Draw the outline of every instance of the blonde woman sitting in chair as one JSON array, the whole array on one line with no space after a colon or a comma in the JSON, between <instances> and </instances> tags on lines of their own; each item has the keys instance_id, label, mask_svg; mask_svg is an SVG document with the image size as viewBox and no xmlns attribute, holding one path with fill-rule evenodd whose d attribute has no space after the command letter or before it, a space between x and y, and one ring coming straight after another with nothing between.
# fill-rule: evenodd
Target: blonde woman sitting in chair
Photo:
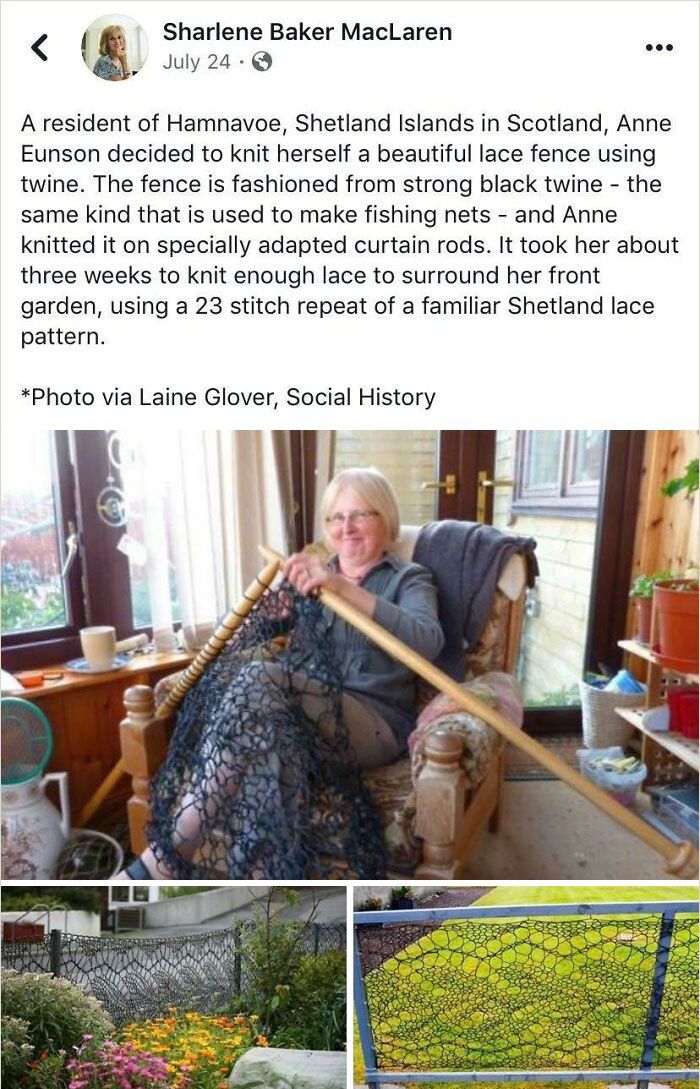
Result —
<instances>
[{"instance_id":1,"label":"blonde woman sitting in chair","mask_svg":"<svg viewBox=\"0 0 700 1089\"><path fill-rule=\"evenodd\" d=\"M305 877L303 872L286 872L283 859L271 874L265 868L277 851L273 829L280 824L293 841L297 805L294 760L281 760L288 705L299 704L303 716L317 723L318 732L326 737L339 728L347 734L348 758L359 772L389 763L406 750L407 740L415 724L415 675L338 616L324 609L325 632L331 640L340 676L342 727L323 708L328 686L328 676L314 675L314 646L295 646L295 660L303 664L304 672L290 672L285 650L277 661L247 660L235 676L235 694L224 709L217 707L216 722L203 722L197 768L171 817L172 843L153 842L120 876L137 880L175 876L181 859L186 867L202 851L223 813L230 807L242 806L235 837L229 836L226 865L228 877ZM432 662L441 651L445 639L438 617L436 588L427 568L401 560L391 549L398 539L400 520L396 496L388 480L376 469L349 469L335 476L321 500L326 540L332 554L328 563L315 552L293 554L282 569L287 584L305 599L321 588L328 588ZM276 599L279 613L285 613L284 594ZM256 802L245 803L246 791L253 791ZM157 802L159 778L152 789Z\"/></svg>"}]
</instances>

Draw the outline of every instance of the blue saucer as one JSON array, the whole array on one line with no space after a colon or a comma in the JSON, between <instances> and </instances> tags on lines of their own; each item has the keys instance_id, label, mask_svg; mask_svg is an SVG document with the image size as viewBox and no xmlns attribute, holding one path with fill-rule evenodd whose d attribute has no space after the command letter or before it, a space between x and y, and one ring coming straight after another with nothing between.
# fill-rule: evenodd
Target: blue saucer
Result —
<instances>
[{"instance_id":1,"label":"blue saucer","mask_svg":"<svg viewBox=\"0 0 700 1089\"><path fill-rule=\"evenodd\" d=\"M125 654L120 654L115 656L113 664L105 669L96 669L92 668L84 657L75 659L66 663L64 668L70 671L91 674L98 674L116 671L124 667L129 661L129 656Z\"/></svg>"}]
</instances>

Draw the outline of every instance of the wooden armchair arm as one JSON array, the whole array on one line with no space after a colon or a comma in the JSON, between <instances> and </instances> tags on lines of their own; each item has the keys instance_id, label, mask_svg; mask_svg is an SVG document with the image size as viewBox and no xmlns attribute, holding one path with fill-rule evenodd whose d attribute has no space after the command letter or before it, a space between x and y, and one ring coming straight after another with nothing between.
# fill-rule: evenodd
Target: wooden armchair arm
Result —
<instances>
[{"instance_id":1,"label":"wooden armchair arm","mask_svg":"<svg viewBox=\"0 0 700 1089\"><path fill-rule=\"evenodd\" d=\"M162 763L167 753L170 728L170 719L166 717L155 717L154 693L152 686L138 685L128 689L124 695L126 715L120 724L120 740L124 769L132 778L133 793L127 804L127 814L132 852L138 855L147 847L145 827L150 818L150 781Z\"/></svg>"},{"instance_id":2,"label":"wooden armchair arm","mask_svg":"<svg viewBox=\"0 0 700 1089\"><path fill-rule=\"evenodd\" d=\"M425 741L425 761L416 784L416 808L415 833L423 840L422 860L416 870L416 877L446 879L460 876L470 850L480 831L487 822L491 831L497 831L504 770L504 747L500 746L485 777L473 792L461 763L465 740L456 733L438 731Z\"/></svg>"}]
</instances>

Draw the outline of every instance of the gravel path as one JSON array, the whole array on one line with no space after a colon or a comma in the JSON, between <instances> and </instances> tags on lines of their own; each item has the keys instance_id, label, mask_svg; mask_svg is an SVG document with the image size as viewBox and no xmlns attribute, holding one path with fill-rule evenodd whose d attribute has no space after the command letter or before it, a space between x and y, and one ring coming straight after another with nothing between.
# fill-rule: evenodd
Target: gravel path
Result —
<instances>
[{"instance_id":1,"label":"gravel path","mask_svg":"<svg viewBox=\"0 0 700 1089\"><path fill-rule=\"evenodd\" d=\"M422 900L420 906L426 908L444 908L469 906L481 897L492 890L494 886L481 887L470 886L461 888L450 888L439 892L436 896L429 899Z\"/></svg>"}]
</instances>

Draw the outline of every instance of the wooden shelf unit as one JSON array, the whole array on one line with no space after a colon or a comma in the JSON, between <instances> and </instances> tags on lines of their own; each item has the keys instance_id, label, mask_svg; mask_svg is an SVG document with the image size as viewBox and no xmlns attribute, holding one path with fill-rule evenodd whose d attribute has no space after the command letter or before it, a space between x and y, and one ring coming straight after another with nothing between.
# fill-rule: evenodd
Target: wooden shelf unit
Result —
<instances>
[{"instance_id":1,"label":"wooden shelf unit","mask_svg":"<svg viewBox=\"0 0 700 1089\"><path fill-rule=\"evenodd\" d=\"M700 769L699 745L697 739L691 739L675 732L652 731L643 725L643 711L626 708L617 708L616 713L640 733L642 740L641 757L649 772L645 786L677 782L688 778L688 769L696 775ZM634 640L622 640L617 644L627 653L647 662L646 678L647 687L644 706L645 711L664 704L664 688L670 678L677 678L690 683L698 684L698 674L681 674L661 666L651 648Z\"/></svg>"}]
</instances>

